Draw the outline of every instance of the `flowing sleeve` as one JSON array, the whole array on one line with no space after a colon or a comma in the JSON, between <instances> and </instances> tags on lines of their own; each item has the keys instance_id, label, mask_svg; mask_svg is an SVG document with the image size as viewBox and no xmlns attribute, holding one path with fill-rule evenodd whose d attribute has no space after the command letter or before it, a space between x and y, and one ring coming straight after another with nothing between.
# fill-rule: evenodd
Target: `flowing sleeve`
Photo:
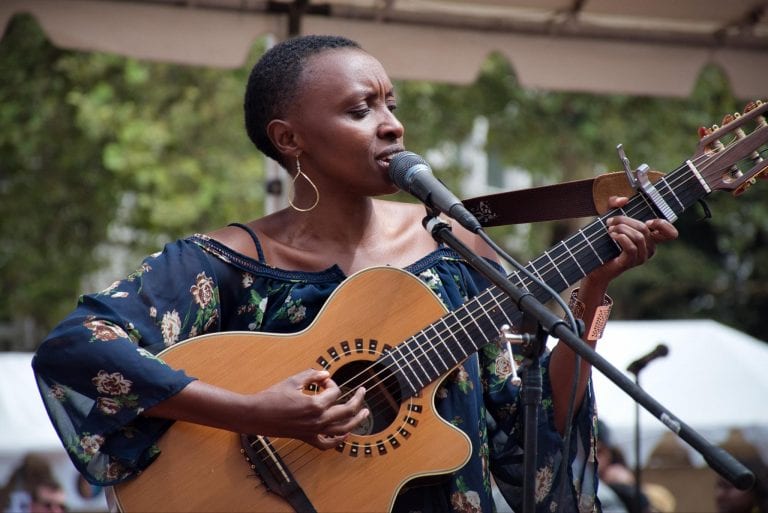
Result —
<instances>
[{"instance_id":1,"label":"flowing sleeve","mask_svg":"<svg viewBox=\"0 0 768 513\"><path fill-rule=\"evenodd\" d=\"M567 452L568 463L563 473L562 468L565 441L555 426L549 368L551 354L547 351L541 359L542 387L542 400L538 410L536 466L536 481L535 510L542 513L555 510L565 512L587 512L600 511L596 500L597 482L595 455L595 433L596 419L594 397L591 381L582 404L576 407L570 431L570 446ZM492 344L484 347L480 354L489 419L490 463L492 472L500 490L514 511L522 511L523 487L525 414L519 387L511 383L511 368L505 351ZM521 363L522 357L516 356L517 365Z\"/></svg>"},{"instance_id":2,"label":"flowing sleeve","mask_svg":"<svg viewBox=\"0 0 768 513\"><path fill-rule=\"evenodd\" d=\"M210 262L196 245L188 241L178 241L166 246L162 252L145 259L138 270L99 293L82 296L75 310L50 333L38 348L32 364L39 390L50 418L68 454L77 468L92 484L109 485L125 480L145 468L158 454L156 442L173 422L142 416L143 411L176 394L194 379L183 372L168 367L156 354L176 342L205 332L218 330L220 316L218 291Z\"/></svg>"}]
</instances>

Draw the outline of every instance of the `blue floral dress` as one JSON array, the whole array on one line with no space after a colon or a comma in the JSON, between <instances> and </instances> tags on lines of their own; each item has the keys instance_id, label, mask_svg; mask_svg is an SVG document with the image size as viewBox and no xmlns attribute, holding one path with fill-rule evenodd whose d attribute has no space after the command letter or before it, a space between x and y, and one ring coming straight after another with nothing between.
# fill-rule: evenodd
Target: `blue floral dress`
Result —
<instances>
[{"instance_id":1,"label":"blue floral dress","mask_svg":"<svg viewBox=\"0 0 768 513\"><path fill-rule=\"evenodd\" d=\"M138 270L99 293L81 296L76 309L52 331L39 348L32 364L45 406L67 452L80 472L93 484L110 485L128 479L149 465L159 453L156 443L173 422L142 416L141 412L176 394L195 378L164 364L155 354L182 340L207 333L236 330L288 333L305 329L346 276L337 265L320 272L284 271L267 265L256 235L251 233L259 253L259 261L240 254L202 234L167 244L163 251L146 258ZM488 345L464 362L446 378L437 393L436 408L440 415L464 431L473 443L471 460L444 483L403 491L394 508L398 512L494 512L491 471L510 504L519 511L522 498L522 418L518 387L511 384L508 360L495 344ZM554 427L548 372L549 357L542 358L544 398L539 415L536 501L537 511L597 511L594 457L594 402L590 391L573 424L567 481L560 487L563 440ZM425 282L447 308L454 309L487 287L487 282L452 250L442 246L405 269Z\"/></svg>"}]
</instances>

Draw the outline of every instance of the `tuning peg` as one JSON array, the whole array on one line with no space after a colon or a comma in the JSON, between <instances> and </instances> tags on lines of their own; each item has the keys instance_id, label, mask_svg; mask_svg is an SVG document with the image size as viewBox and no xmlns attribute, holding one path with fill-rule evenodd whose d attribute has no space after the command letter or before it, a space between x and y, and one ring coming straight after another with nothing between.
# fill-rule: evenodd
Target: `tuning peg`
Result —
<instances>
[{"instance_id":1,"label":"tuning peg","mask_svg":"<svg viewBox=\"0 0 768 513\"><path fill-rule=\"evenodd\" d=\"M711 144L714 148L717 151L721 151L725 149L725 147L723 143L718 139L714 139ZM719 126L715 124L710 130L710 134L716 132L720 128Z\"/></svg>"},{"instance_id":2,"label":"tuning peg","mask_svg":"<svg viewBox=\"0 0 768 513\"><path fill-rule=\"evenodd\" d=\"M755 184L758 176L755 176L745 181L739 186L733 190L732 195L735 197L739 196L745 192L748 188Z\"/></svg>"},{"instance_id":3,"label":"tuning peg","mask_svg":"<svg viewBox=\"0 0 768 513\"><path fill-rule=\"evenodd\" d=\"M755 100L757 101L752 101L747 104L744 109L744 114L746 114L753 110L754 110L762 106L764 102L760 100ZM768 125L764 116L756 116L755 120L757 127L762 128Z\"/></svg>"},{"instance_id":4,"label":"tuning peg","mask_svg":"<svg viewBox=\"0 0 768 513\"><path fill-rule=\"evenodd\" d=\"M700 140L702 140L709 136L713 133L713 129L702 126L698 129L698 133ZM715 151L711 144L707 144L702 148L707 152L711 152Z\"/></svg>"},{"instance_id":5,"label":"tuning peg","mask_svg":"<svg viewBox=\"0 0 768 513\"><path fill-rule=\"evenodd\" d=\"M762 128L768 126L768 122L766 120L765 116L758 116L755 118L755 122L758 128Z\"/></svg>"},{"instance_id":6,"label":"tuning peg","mask_svg":"<svg viewBox=\"0 0 768 513\"><path fill-rule=\"evenodd\" d=\"M745 114L761 106L763 102L761 100L758 100L754 101L750 101L745 107L743 112Z\"/></svg>"}]
</instances>

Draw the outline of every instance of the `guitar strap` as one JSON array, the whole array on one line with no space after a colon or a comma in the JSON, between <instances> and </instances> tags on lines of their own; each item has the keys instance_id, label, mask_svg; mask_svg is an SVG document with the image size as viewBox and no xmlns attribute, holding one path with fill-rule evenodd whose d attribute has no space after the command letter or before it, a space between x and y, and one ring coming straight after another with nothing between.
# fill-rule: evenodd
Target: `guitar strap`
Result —
<instances>
[{"instance_id":1,"label":"guitar strap","mask_svg":"<svg viewBox=\"0 0 768 513\"><path fill-rule=\"evenodd\" d=\"M513 191L492 194L463 200L463 204L477 219L485 227L527 223L593 216L605 213L608 209L608 199L614 195L631 197L637 192L629 185L625 171L602 174L593 178ZM649 181L654 182L664 175L660 171L649 171Z\"/></svg>"}]
</instances>

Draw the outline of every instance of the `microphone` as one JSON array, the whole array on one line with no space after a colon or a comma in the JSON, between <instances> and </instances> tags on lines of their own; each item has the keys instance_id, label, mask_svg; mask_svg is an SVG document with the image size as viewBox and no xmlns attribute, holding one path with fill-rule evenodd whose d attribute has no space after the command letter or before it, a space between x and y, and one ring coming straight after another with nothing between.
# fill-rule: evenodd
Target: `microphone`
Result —
<instances>
[{"instance_id":1,"label":"microphone","mask_svg":"<svg viewBox=\"0 0 768 513\"><path fill-rule=\"evenodd\" d=\"M438 179L434 176L428 163L422 157L412 152L404 151L394 155L390 161L389 170L390 179L401 189L411 194L431 208L450 217L475 234L482 229L481 224L466 208L460 200Z\"/></svg>"},{"instance_id":2,"label":"microphone","mask_svg":"<svg viewBox=\"0 0 768 513\"><path fill-rule=\"evenodd\" d=\"M646 355L634 361L627 366L627 371L637 375L645 366L655 359L668 355L669 349L667 345L663 344L659 344L656 348Z\"/></svg>"}]
</instances>

